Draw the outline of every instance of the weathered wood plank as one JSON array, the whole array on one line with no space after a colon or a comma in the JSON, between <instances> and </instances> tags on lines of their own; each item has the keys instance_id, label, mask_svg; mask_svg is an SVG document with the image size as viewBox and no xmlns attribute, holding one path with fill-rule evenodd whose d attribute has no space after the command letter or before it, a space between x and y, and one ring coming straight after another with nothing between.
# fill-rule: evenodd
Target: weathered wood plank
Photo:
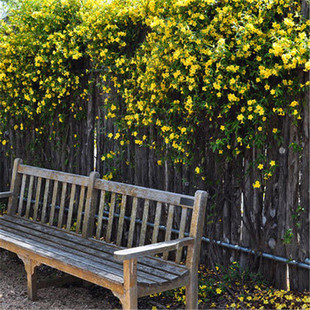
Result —
<instances>
[{"instance_id":1,"label":"weathered wood plank","mask_svg":"<svg viewBox=\"0 0 310 310\"><path fill-rule=\"evenodd\" d=\"M102 227L103 215L105 204L105 199L106 193L105 191L101 191L100 196L99 207L97 223L96 236L97 239L100 239L101 237Z\"/></svg>"},{"instance_id":2,"label":"weathered wood plank","mask_svg":"<svg viewBox=\"0 0 310 310\"><path fill-rule=\"evenodd\" d=\"M102 190L110 191L124 195L156 201L164 203L192 208L194 203L194 200L192 196L183 195L181 194L173 193L147 188L126 184L100 179L97 179L95 183L95 188Z\"/></svg>"},{"instance_id":3,"label":"weathered wood plank","mask_svg":"<svg viewBox=\"0 0 310 310\"><path fill-rule=\"evenodd\" d=\"M54 181L53 192L52 197L52 201L50 213L49 220L49 225L53 225L54 217L55 212L56 202L58 187L58 181Z\"/></svg>"},{"instance_id":4,"label":"weathered wood plank","mask_svg":"<svg viewBox=\"0 0 310 310\"><path fill-rule=\"evenodd\" d=\"M126 195L122 195L122 199L120 212L119 223L118 221L117 238L116 243L119 247L121 244L123 232L124 223L125 211L127 199L127 197Z\"/></svg>"},{"instance_id":5,"label":"weathered wood plank","mask_svg":"<svg viewBox=\"0 0 310 310\"><path fill-rule=\"evenodd\" d=\"M190 279L189 283L186 287L186 305L187 309L194 309L198 308L198 268L200 256L201 239L203 232L203 227L202 223L204 223L205 212L207 203L208 195L205 191L197 191L195 194L195 203L193 211L190 232L190 237L194 237L194 241L193 245L189 246L186 261L186 265L190 271Z\"/></svg>"},{"instance_id":6,"label":"weathered wood plank","mask_svg":"<svg viewBox=\"0 0 310 310\"><path fill-rule=\"evenodd\" d=\"M138 308L138 304L137 277L137 259L132 259L124 261L124 288L125 294L121 301L124 309L136 309Z\"/></svg>"},{"instance_id":7,"label":"weathered wood plank","mask_svg":"<svg viewBox=\"0 0 310 310\"><path fill-rule=\"evenodd\" d=\"M85 176L72 174L59 171L49 170L47 169L30 166L24 165L19 165L18 170L19 173L23 174L32 175L36 177L39 177L52 180L54 181L63 182L74 184L82 186L86 186L87 185L89 181L89 177Z\"/></svg>"},{"instance_id":8,"label":"weathered wood plank","mask_svg":"<svg viewBox=\"0 0 310 310\"><path fill-rule=\"evenodd\" d=\"M112 193L111 198L111 200L109 208L109 212L108 225L107 229L106 236L105 240L110 243L112 230L113 224L114 214L115 210L116 194L114 193Z\"/></svg>"},{"instance_id":9,"label":"weathered wood plank","mask_svg":"<svg viewBox=\"0 0 310 310\"><path fill-rule=\"evenodd\" d=\"M119 260L126 260L134 258L137 258L141 256L154 255L159 253L163 253L165 251L169 251L176 250L181 247L191 245L194 243L194 238L190 237L184 237L186 238L167 241L162 242L138 247L125 249L114 252L114 257Z\"/></svg>"},{"instance_id":10,"label":"weathered wood plank","mask_svg":"<svg viewBox=\"0 0 310 310\"><path fill-rule=\"evenodd\" d=\"M48 178L45 183L45 187L43 201L42 212L41 219L41 223L45 223L46 214L47 210L48 199L49 193L49 189L50 181Z\"/></svg>"},{"instance_id":11,"label":"weathered wood plank","mask_svg":"<svg viewBox=\"0 0 310 310\"><path fill-rule=\"evenodd\" d=\"M0 228L0 240L7 241L20 247L29 250L34 253L46 258L53 258L59 261L67 264L73 266L96 273L101 276L107 278L112 281L118 283L123 283L123 278L121 274L117 275L109 271L105 270L105 268L100 268L99 264L90 263L86 260L84 260L77 256L69 254L52 247L44 246L38 242L33 241L29 242L26 238L19 236L13 234L6 231L2 231Z\"/></svg>"},{"instance_id":12,"label":"weathered wood plank","mask_svg":"<svg viewBox=\"0 0 310 310\"><path fill-rule=\"evenodd\" d=\"M76 184L72 184L70 197L69 208L68 215L67 219L66 230L70 230L71 229L72 221L73 212L75 200L76 188Z\"/></svg>"},{"instance_id":13,"label":"weathered wood plank","mask_svg":"<svg viewBox=\"0 0 310 310\"><path fill-rule=\"evenodd\" d=\"M127 247L130 248L132 247L134 234L135 227L135 223L137 211L137 207L138 201L137 197L134 197L133 200L132 205L131 218L130 222L129 233Z\"/></svg>"},{"instance_id":14,"label":"weathered wood plank","mask_svg":"<svg viewBox=\"0 0 310 310\"><path fill-rule=\"evenodd\" d=\"M0 219L0 229L11 232L18 235L22 232L22 233L26 234L29 239L37 241L41 241L45 244L61 249L66 250L71 253L74 253L81 256L95 261L101 263L104 261L108 261L115 268L122 270L122 263L113 259L114 248L112 251L104 252L97 249L91 246L91 241L86 242L86 244L80 244L77 238L76 242L67 239L62 232L61 236L53 235L51 231L49 234L41 232L31 227L23 226L21 225L17 226L13 223L8 221L4 221ZM143 278L151 280L160 283L164 281L170 281L174 279L178 276L184 274L184 270L179 271L179 274L177 275L166 270L162 271L154 266L146 266L142 264L139 264L139 277L141 277L143 283ZM108 243L105 247L109 247Z\"/></svg>"},{"instance_id":15,"label":"weathered wood plank","mask_svg":"<svg viewBox=\"0 0 310 310\"><path fill-rule=\"evenodd\" d=\"M43 237L37 232L34 232L26 228L16 230L13 227L3 226L0 229L9 233L13 233L17 237L25 238L28 243L35 243L40 244L41 247L53 252L59 250L70 255L74 255L81 258L81 260L87 261L91 264L96 265L100 264L101 268L110 269L113 274L121 275L123 269L122 263L115 260L112 253L109 254L100 252L100 251L87 248L78 244L71 243L65 240L50 235L49 238ZM139 282L150 285L151 284L167 282L177 277L174 275L160 272L154 268L151 267L147 268L139 268Z\"/></svg>"},{"instance_id":16,"label":"weathered wood plank","mask_svg":"<svg viewBox=\"0 0 310 310\"><path fill-rule=\"evenodd\" d=\"M31 246L19 241L16 241L16 239L0 234L0 247L1 247L15 253L18 253L22 255L31 256L31 258L44 264L85 280L104 287L111 290L116 294L120 295L123 294L123 286L118 279L109 278L109 273L92 267L79 262L72 262L68 259L62 260L56 255L50 255L44 251L33 251Z\"/></svg>"},{"instance_id":17,"label":"weathered wood plank","mask_svg":"<svg viewBox=\"0 0 310 310\"><path fill-rule=\"evenodd\" d=\"M85 209L85 213L83 221L82 237L87 238L93 236L94 229L96 201L97 197L97 189L94 188L94 184L96 179L100 176L98 172L90 172L88 187L86 200Z\"/></svg>"},{"instance_id":18,"label":"weathered wood plank","mask_svg":"<svg viewBox=\"0 0 310 310\"><path fill-rule=\"evenodd\" d=\"M26 209L26 215L25 213L26 218L29 218L30 212L31 203L32 199L33 186L34 182L34 176L30 176L29 186L28 189L28 193Z\"/></svg>"},{"instance_id":19,"label":"weathered wood plank","mask_svg":"<svg viewBox=\"0 0 310 310\"><path fill-rule=\"evenodd\" d=\"M12 174L11 184L10 188L10 192L12 192L12 194L9 198L8 203L8 213L9 215L13 215L16 213L18 197L19 189L20 188L21 176L18 172L18 170L21 164L22 164L22 160L18 158L14 160L14 164Z\"/></svg>"},{"instance_id":20,"label":"weathered wood plank","mask_svg":"<svg viewBox=\"0 0 310 310\"><path fill-rule=\"evenodd\" d=\"M60 228L62 227L63 221L64 210L65 206L65 202L67 187L67 183L62 183L62 188L61 197L60 208L58 216L58 220L57 227Z\"/></svg>"},{"instance_id":21,"label":"weathered wood plank","mask_svg":"<svg viewBox=\"0 0 310 310\"><path fill-rule=\"evenodd\" d=\"M85 186L81 186L79 201L78 213L77 214L76 232L77 233L81 232L80 231L82 215L83 210L84 206L85 188Z\"/></svg>"},{"instance_id":22,"label":"weathered wood plank","mask_svg":"<svg viewBox=\"0 0 310 310\"><path fill-rule=\"evenodd\" d=\"M170 241L171 237L172 226L173 224L174 208L175 208L174 205L170 205L169 208L167 221L165 237L165 241ZM163 259L167 260L168 258L168 252L164 252L163 255Z\"/></svg>"},{"instance_id":23,"label":"weathered wood plank","mask_svg":"<svg viewBox=\"0 0 310 310\"><path fill-rule=\"evenodd\" d=\"M180 223L179 235L179 239L184 238L186 224L187 214L187 208L182 208L181 218ZM182 256L182 248L179 248L176 255L176 260L175 260L178 264L181 260Z\"/></svg>"},{"instance_id":24,"label":"weathered wood plank","mask_svg":"<svg viewBox=\"0 0 310 310\"><path fill-rule=\"evenodd\" d=\"M162 203L158 202L157 201L156 209L154 225L153 233L152 238L152 243L156 243L157 242L159 229L161 215L162 209Z\"/></svg>"},{"instance_id":25,"label":"weathered wood plank","mask_svg":"<svg viewBox=\"0 0 310 310\"><path fill-rule=\"evenodd\" d=\"M34 213L33 218L36 222L38 215L38 207L40 200L41 186L42 182L42 178L40 177L39 177L37 182L37 186L35 198Z\"/></svg>"},{"instance_id":26,"label":"weathered wood plank","mask_svg":"<svg viewBox=\"0 0 310 310\"><path fill-rule=\"evenodd\" d=\"M10 198L8 197L12 196L13 192L7 191L9 192L1 192L0 195L0 199L6 198Z\"/></svg>"},{"instance_id":27,"label":"weathered wood plank","mask_svg":"<svg viewBox=\"0 0 310 310\"><path fill-rule=\"evenodd\" d=\"M105 253L111 254L113 255L115 251L121 249L118 246L101 241L98 241L92 238L87 240L72 232L62 230L55 227L51 227L37 223L27 219L15 217L4 215L3 218L0 218L0 221L11 222L17 226L18 225L27 227L32 230L37 230L41 235L56 236L74 243L74 246L82 245L85 246L86 252L90 248L95 250L99 250ZM164 271L170 273L177 275L183 274L187 271L187 267L183 265L175 264L174 262L166 261L163 265L163 261L161 258L153 257L149 257L147 258L141 258L139 261L139 265L150 266Z\"/></svg>"},{"instance_id":28,"label":"weathered wood plank","mask_svg":"<svg viewBox=\"0 0 310 310\"><path fill-rule=\"evenodd\" d=\"M149 211L149 203L150 203L148 199L146 201L145 199L143 213L142 223L140 235L139 246L140 246L144 245L145 241L146 233L147 224Z\"/></svg>"},{"instance_id":29,"label":"weathered wood plank","mask_svg":"<svg viewBox=\"0 0 310 310\"><path fill-rule=\"evenodd\" d=\"M22 176L22 181L20 195L18 210L18 215L20 216L22 215L22 211L24 200L24 196L26 180L27 176L25 175Z\"/></svg>"}]
</instances>

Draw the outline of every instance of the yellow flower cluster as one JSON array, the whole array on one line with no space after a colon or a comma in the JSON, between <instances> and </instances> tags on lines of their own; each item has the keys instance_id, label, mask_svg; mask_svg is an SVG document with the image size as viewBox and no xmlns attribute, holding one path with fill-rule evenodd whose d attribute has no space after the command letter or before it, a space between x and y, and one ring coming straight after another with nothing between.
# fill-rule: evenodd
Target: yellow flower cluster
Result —
<instances>
[{"instance_id":1,"label":"yellow flower cluster","mask_svg":"<svg viewBox=\"0 0 310 310\"><path fill-rule=\"evenodd\" d=\"M53 121L65 126L67 117L71 114L76 118L84 117L90 89L95 89L93 81L100 82L100 91L105 94L105 117L113 120L120 132L106 135L124 147L131 141L140 146L146 146L170 157L174 163L189 163L192 159L203 158L206 148L211 149L221 158L228 159L241 155L250 148L264 145L267 138L272 137L277 140L281 132L271 124L286 115L300 119L302 106L300 95L310 85L300 83L298 70L310 71L309 52L309 23L300 14L300 2L293 0L225 0L221 1L207 0L118 0L111 1L43 0L23 3L17 10L11 13L9 23L1 22L0 30L0 131L4 132L9 123L14 123L17 131L35 125L41 134ZM263 159L256 165L264 178L269 178L276 166ZM203 162L197 163L196 174L203 177ZM259 189L261 180L253 184Z\"/></svg>"}]
</instances>

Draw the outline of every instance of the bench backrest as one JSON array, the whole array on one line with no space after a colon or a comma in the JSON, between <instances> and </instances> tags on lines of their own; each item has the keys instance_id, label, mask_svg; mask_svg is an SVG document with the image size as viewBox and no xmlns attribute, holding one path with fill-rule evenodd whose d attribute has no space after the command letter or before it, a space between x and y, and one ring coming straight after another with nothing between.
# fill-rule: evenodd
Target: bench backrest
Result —
<instances>
[{"instance_id":1,"label":"bench backrest","mask_svg":"<svg viewBox=\"0 0 310 310\"><path fill-rule=\"evenodd\" d=\"M85 238L92 237L121 246L130 247L182 238L186 236L197 238L196 246L199 253L203 227L207 196L204 191L197 191L195 197L99 179L99 173L92 172L89 177L23 165L21 159L16 159L14 163L11 187L13 194L8 203L8 214L20 216L80 234ZM171 259L180 262L185 253L183 249L179 249L175 254L163 253L163 259Z\"/></svg>"}]
</instances>

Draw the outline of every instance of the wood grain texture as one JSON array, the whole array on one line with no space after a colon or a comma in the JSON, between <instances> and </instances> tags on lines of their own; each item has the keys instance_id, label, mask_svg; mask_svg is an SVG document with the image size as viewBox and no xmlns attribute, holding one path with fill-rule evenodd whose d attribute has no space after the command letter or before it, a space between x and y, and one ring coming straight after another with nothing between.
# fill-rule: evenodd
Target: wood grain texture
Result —
<instances>
[{"instance_id":1,"label":"wood grain texture","mask_svg":"<svg viewBox=\"0 0 310 310\"><path fill-rule=\"evenodd\" d=\"M22 165L22 160L18 158L14 160L14 164L12 174L12 176L10 188L10 192L12 192L12 194L9 198L8 205L8 214L13 215L16 213L17 207L18 196L20 188L21 176L18 172L18 168L19 170L21 163Z\"/></svg>"},{"instance_id":2,"label":"wood grain texture","mask_svg":"<svg viewBox=\"0 0 310 310\"><path fill-rule=\"evenodd\" d=\"M204 191L197 191L194 197L172 193L104 180L100 180L98 172L92 172L88 177L23 165L20 160L16 160L14 165L10 192L0 193L0 198L9 197L10 214L0 218L0 246L16 253L23 259L27 275L28 295L31 300L37 299L37 283L35 267L42 263L112 290L114 294L120 298L124 309L136 309L138 297L186 285L187 309L197 308L198 288L197 276L200 248L207 195ZM156 203L152 239L153 244L144 245L148 225L151 201ZM101 239L103 219L105 212L106 198L111 195L105 242L92 238L95 232L97 239ZM177 240L170 240L173 232L175 209L182 207L179 236ZM187 245L186 267L167 260L169 251L177 251L176 262L180 262L182 250ZM161 222L163 206L169 206L167 216L164 242L157 243L159 236L159 229L164 229ZM125 220L129 222L127 249L120 247L124 233ZM190 225L190 236L184 239L186 223L188 218L188 209L192 209L192 219ZM71 232L72 219L76 211L77 220L75 232ZM116 228L116 245L110 243L113 228ZM126 215L127 202L132 202L130 216ZM22 219L25 192L26 196L26 214ZM137 221L138 203L143 211ZM21 197L18 207L18 216L15 215L19 193ZM70 202L67 196L67 186L71 187ZM163 252L163 259L150 256ZM134 240L137 236L139 246L132 248ZM49 225L43 224L49 211ZM58 216L56 226L48 226L55 224L55 212ZM99 205L97 206L98 191L100 191ZM39 214L41 214L40 223L36 221ZM62 225L66 214L66 226ZM94 232L95 221L98 227ZM118 217L117 225L113 221ZM33 219L29 218L33 211ZM42 186L44 191L41 196ZM58 192L60 185L62 190ZM74 210L76 204L78 209Z\"/></svg>"}]
</instances>

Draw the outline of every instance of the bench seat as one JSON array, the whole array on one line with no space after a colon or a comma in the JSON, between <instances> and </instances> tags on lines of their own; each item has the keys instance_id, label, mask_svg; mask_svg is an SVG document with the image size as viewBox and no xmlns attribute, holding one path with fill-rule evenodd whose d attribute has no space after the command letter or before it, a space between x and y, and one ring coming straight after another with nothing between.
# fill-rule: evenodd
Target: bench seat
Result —
<instances>
[{"instance_id":1,"label":"bench seat","mask_svg":"<svg viewBox=\"0 0 310 310\"><path fill-rule=\"evenodd\" d=\"M100 285L102 280L109 283L113 288L113 284L123 284L123 263L116 260L113 256L115 251L124 248L90 238L86 239L73 233L26 219L14 216L3 215L0 219L0 244L7 244L9 249L12 247L19 247L19 252L23 251L25 255L38 256L38 261L66 272L69 270L72 275L78 276L86 280L90 275L93 283L95 277ZM157 257L145 257L138 260L137 275L137 283L138 287L148 288L161 286L178 280L185 281L189 273L188 268L179 264L169 262ZM145 290L142 290L138 295L143 297Z\"/></svg>"}]
</instances>

